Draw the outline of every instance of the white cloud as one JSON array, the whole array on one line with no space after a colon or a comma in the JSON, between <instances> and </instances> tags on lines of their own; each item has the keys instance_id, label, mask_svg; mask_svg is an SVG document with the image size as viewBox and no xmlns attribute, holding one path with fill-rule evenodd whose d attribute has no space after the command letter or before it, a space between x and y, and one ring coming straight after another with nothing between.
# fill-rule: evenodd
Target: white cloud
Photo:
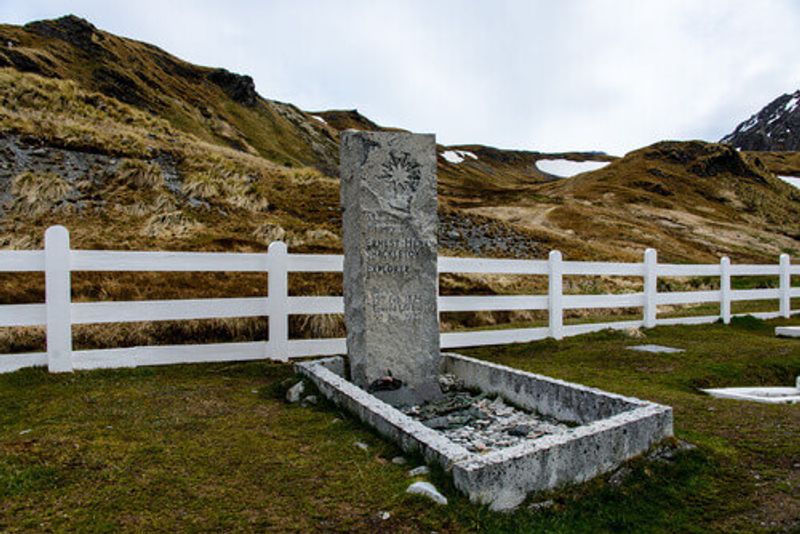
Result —
<instances>
[{"instance_id":1,"label":"white cloud","mask_svg":"<svg viewBox=\"0 0 800 534\"><path fill-rule=\"evenodd\" d=\"M800 8L790 0L676 0L668 2L643 2L635 0L594 0L559 2L522 0L470 1L379 0L234 2L141 0L134 3L113 3L94 0L3 0L0 7L1 20L17 23L73 12L110 31L150 42L190 61L251 74L263 96L295 103L306 109L355 108L379 123L435 133L443 144L480 143L498 146L553 151L579 149L620 153L666 138L719 138L779 94L800 88L800 75L794 55L800 47Z\"/></svg>"}]
</instances>

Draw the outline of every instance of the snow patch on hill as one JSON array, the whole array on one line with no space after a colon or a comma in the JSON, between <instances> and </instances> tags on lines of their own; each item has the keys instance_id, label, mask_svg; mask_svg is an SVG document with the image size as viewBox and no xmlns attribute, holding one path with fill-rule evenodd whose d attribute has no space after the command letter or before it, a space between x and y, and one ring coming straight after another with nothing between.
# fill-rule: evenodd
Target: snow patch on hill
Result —
<instances>
[{"instance_id":1,"label":"snow patch on hill","mask_svg":"<svg viewBox=\"0 0 800 534\"><path fill-rule=\"evenodd\" d=\"M779 178L785 182L799 189L800 189L800 177L792 176L783 176L779 175L778 178Z\"/></svg>"},{"instance_id":2,"label":"snow patch on hill","mask_svg":"<svg viewBox=\"0 0 800 534\"><path fill-rule=\"evenodd\" d=\"M473 153L468 151L460 150L448 150L441 153L441 156L447 161L452 164L459 164L463 162L466 158L470 158L477 161L478 157Z\"/></svg>"},{"instance_id":3,"label":"snow patch on hill","mask_svg":"<svg viewBox=\"0 0 800 534\"><path fill-rule=\"evenodd\" d=\"M546 173L560 177L565 178L571 177L581 173L594 171L603 168L611 162L595 161L574 161L562 159L546 159L537 161L536 165L539 170Z\"/></svg>"}]
</instances>

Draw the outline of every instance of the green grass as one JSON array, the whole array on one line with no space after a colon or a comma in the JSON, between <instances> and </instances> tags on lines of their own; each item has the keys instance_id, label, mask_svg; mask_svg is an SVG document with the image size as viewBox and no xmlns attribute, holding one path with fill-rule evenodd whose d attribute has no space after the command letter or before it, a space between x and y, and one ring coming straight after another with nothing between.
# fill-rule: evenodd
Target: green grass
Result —
<instances>
[{"instance_id":1,"label":"green grass","mask_svg":"<svg viewBox=\"0 0 800 534\"><path fill-rule=\"evenodd\" d=\"M403 493L409 482L405 468L389 461L399 450L330 405L307 408L286 404L275 395L293 375L290 366L268 363L216 364L83 372L55 376L38 369L0 376L0 531L152 531L621 532L781 531L800 528L800 407L759 405L711 398L697 392L699 387L746 385L789 385L800 372L800 341L773 337L774 325L799 322L737 319L732 326L710 325L650 329L644 342L609 332L555 341L468 350L464 353L503 364L671 405L674 409L676 436L699 446L668 462L634 461L622 485L609 485L606 477L534 499L552 499L552 507L532 511L526 504L513 514L496 514L463 498L440 471L430 476L451 502L443 508ZM624 350L626 346L645 342L686 348L685 354L653 355ZM354 446L356 440L370 444L366 452ZM392 514L386 522L379 519L381 510Z\"/></svg>"}]
</instances>

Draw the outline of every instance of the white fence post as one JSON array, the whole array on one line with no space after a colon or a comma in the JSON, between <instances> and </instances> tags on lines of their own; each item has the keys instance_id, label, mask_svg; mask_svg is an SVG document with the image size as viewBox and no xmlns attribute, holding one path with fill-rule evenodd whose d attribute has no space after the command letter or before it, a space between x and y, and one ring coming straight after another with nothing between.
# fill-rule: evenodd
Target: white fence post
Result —
<instances>
[{"instance_id":1,"label":"white fence post","mask_svg":"<svg viewBox=\"0 0 800 534\"><path fill-rule=\"evenodd\" d=\"M652 328L656 326L657 314L657 251L651 248L647 248L644 254L644 284L643 291L644 295L643 320L643 326L646 328Z\"/></svg>"},{"instance_id":2,"label":"white fence post","mask_svg":"<svg viewBox=\"0 0 800 534\"><path fill-rule=\"evenodd\" d=\"M721 258L720 263L720 315L724 324L730 324L731 318L731 286L730 263L730 258L726 256Z\"/></svg>"},{"instance_id":3,"label":"white fence post","mask_svg":"<svg viewBox=\"0 0 800 534\"><path fill-rule=\"evenodd\" d=\"M268 295L270 312L269 321L268 357L285 361L289 359L288 346L288 256L286 244L282 242L272 242L268 249Z\"/></svg>"},{"instance_id":4,"label":"white fence post","mask_svg":"<svg viewBox=\"0 0 800 534\"><path fill-rule=\"evenodd\" d=\"M45 234L46 329L48 366L49 372L71 372L73 368L72 356L71 305L70 254L69 234L66 228L62 226L54 226L48 229Z\"/></svg>"},{"instance_id":5,"label":"white fence post","mask_svg":"<svg viewBox=\"0 0 800 534\"><path fill-rule=\"evenodd\" d=\"M791 315L791 278L790 265L791 263L789 254L780 254L780 266L779 270L780 282L780 315L785 318L789 318Z\"/></svg>"},{"instance_id":6,"label":"white fence post","mask_svg":"<svg viewBox=\"0 0 800 534\"><path fill-rule=\"evenodd\" d=\"M562 302L563 288L563 273L562 256L560 251L555 250L550 252L549 256L548 271L548 300L549 322L549 331L550 337L559 340L563 338L563 306Z\"/></svg>"}]
</instances>

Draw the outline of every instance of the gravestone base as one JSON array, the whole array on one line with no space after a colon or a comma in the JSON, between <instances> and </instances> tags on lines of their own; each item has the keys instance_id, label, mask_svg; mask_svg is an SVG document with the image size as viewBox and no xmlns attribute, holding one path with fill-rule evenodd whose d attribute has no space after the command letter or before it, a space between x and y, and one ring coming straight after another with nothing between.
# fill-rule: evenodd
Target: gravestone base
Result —
<instances>
[{"instance_id":1,"label":"gravestone base","mask_svg":"<svg viewBox=\"0 0 800 534\"><path fill-rule=\"evenodd\" d=\"M336 357L294 364L296 370L311 380L325 397L344 408L410 453L421 453L428 462L438 464L451 474L456 487L474 502L488 505L495 511L517 508L530 494L584 481L614 470L622 463L645 452L652 446L673 435L672 408L498 365L451 353L442 353L439 373L453 376L469 389L500 397L512 406L569 425L567 430L518 441L511 446L480 453L471 451L357 386L344 377L343 357Z\"/></svg>"}]
</instances>

